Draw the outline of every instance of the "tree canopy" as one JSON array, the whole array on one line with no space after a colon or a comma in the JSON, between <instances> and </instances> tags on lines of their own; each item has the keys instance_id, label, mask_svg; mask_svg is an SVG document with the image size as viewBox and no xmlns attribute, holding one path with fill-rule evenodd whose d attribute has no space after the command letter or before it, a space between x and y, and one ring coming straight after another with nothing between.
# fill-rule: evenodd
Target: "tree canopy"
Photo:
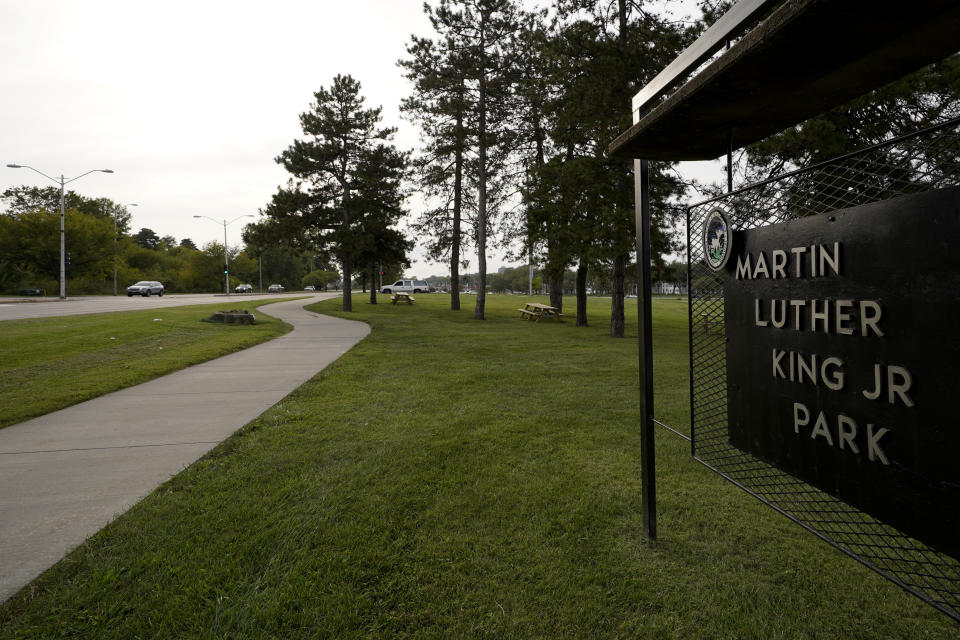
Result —
<instances>
[{"instance_id":1,"label":"tree canopy","mask_svg":"<svg viewBox=\"0 0 960 640\"><path fill-rule=\"evenodd\" d=\"M275 159L292 175L286 186L280 188L262 212L266 217L257 233L262 237L285 238L289 242L331 251L341 263L344 283L352 282L354 262L376 260L378 254L405 255L408 246L402 236L390 227L405 214L401 184L407 169L408 158L391 144L395 129L380 127L381 108L365 108L360 83L350 76L337 75L329 88L322 87L314 94L315 102L299 117L305 139L295 141ZM350 286L344 286L343 310L353 310Z\"/></svg>"}]
</instances>

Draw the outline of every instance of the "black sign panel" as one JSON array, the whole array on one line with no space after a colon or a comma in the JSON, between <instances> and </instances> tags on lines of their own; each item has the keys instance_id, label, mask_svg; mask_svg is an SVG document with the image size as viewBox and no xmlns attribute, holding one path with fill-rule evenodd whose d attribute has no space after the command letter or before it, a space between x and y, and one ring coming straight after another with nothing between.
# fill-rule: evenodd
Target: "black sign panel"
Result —
<instances>
[{"instance_id":1,"label":"black sign panel","mask_svg":"<svg viewBox=\"0 0 960 640\"><path fill-rule=\"evenodd\" d=\"M726 268L725 301L729 437L732 444L837 497L945 553L960 558L960 383L960 188L908 196L742 232Z\"/></svg>"}]
</instances>

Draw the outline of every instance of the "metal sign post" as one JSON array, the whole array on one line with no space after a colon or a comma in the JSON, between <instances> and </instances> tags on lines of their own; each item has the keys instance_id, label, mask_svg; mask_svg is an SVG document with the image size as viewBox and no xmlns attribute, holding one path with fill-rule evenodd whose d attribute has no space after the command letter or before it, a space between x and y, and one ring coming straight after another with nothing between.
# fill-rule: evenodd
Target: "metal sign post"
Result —
<instances>
[{"instance_id":1,"label":"metal sign post","mask_svg":"<svg viewBox=\"0 0 960 640\"><path fill-rule=\"evenodd\" d=\"M650 199L649 162L645 160L634 160L636 192L636 237L638 260L638 279L641 284L641 292L638 298L639 367L641 400L641 458L643 523L644 533L649 540L657 540L656 514L655 443L653 392L653 368L651 322L652 314L651 285Z\"/></svg>"}]
</instances>

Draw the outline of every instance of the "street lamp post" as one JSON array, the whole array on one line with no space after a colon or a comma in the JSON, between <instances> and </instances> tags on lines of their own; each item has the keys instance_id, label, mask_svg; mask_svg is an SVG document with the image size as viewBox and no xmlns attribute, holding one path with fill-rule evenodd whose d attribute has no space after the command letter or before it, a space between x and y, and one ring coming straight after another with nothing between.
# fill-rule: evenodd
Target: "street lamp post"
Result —
<instances>
[{"instance_id":1,"label":"street lamp post","mask_svg":"<svg viewBox=\"0 0 960 640\"><path fill-rule=\"evenodd\" d=\"M47 178L60 185L60 291L59 298L66 299L65 253L65 193L64 188L67 183L72 182L91 173L98 172L109 173L111 174L115 172L110 169L100 169L92 170L70 179L66 179L62 173L59 179L50 176L30 166L15 164L7 164L6 166L10 168L27 168Z\"/></svg>"},{"instance_id":2,"label":"street lamp post","mask_svg":"<svg viewBox=\"0 0 960 640\"><path fill-rule=\"evenodd\" d=\"M239 219L247 217L255 217L251 214L247 214L236 217L232 220L228 221L225 218L222 222L224 231L224 242L225 266L224 270L225 280L225 291L227 296L230 296L229 273L229 258L227 242L227 225L231 224ZM194 215L193 218L205 218L219 224L221 222L208 216Z\"/></svg>"},{"instance_id":3,"label":"street lamp post","mask_svg":"<svg viewBox=\"0 0 960 640\"><path fill-rule=\"evenodd\" d=\"M118 295L118 237L117 211L115 211L113 216L114 220L114 239L115 243L114 260L113 287L113 295L116 296ZM134 206L132 207L140 206L136 203L129 203L123 206Z\"/></svg>"}]
</instances>

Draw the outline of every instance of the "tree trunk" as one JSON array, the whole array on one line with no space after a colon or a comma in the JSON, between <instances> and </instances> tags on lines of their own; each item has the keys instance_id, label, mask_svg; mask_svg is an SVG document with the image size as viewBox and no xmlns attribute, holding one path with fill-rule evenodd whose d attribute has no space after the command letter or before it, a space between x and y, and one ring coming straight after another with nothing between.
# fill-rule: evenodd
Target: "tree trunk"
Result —
<instances>
[{"instance_id":1,"label":"tree trunk","mask_svg":"<svg viewBox=\"0 0 960 640\"><path fill-rule=\"evenodd\" d=\"M349 251L345 251L342 257L343 275L343 279L342 310L346 312L352 312L352 270L351 257ZM349 229L350 223L349 202L350 198L349 189L345 189L342 200L344 221L344 230Z\"/></svg>"},{"instance_id":2,"label":"tree trunk","mask_svg":"<svg viewBox=\"0 0 960 640\"><path fill-rule=\"evenodd\" d=\"M474 319L484 319L485 303L486 269L487 188L487 150L486 111L487 87L486 76L487 60L483 59L481 63L478 91L478 127L477 131L478 147L478 196L477 239L479 278ZM480 16L480 44L479 49L485 59L485 36L486 16L482 10Z\"/></svg>"},{"instance_id":3,"label":"tree trunk","mask_svg":"<svg viewBox=\"0 0 960 640\"><path fill-rule=\"evenodd\" d=\"M377 304L377 262L373 261L371 264L370 269L371 286L370 287L370 304Z\"/></svg>"},{"instance_id":4,"label":"tree trunk","mask_svg":"<svg viewBox=\"0 0 960 640\"><path fill-rule=\"evenodd\" d=\"M460 300L460 280L459 276L460 260L461 219L462 199L463 155L464 138L462 113L458 112L456 123L457 139L456 143L455 162L453 220L453 232L451 242L451 310L457 311L461 309Z\"/></svg>"},{"instance_id":5,"label":"tree trunk","mask_svg":"<svg viewBox=\"0 0 960 640\"><path fill-rule=\"evenodd\" d=\"M550 306L554 307L562 311L563 297L563 275L562 274L558 276L554 275L550 275L549 280L549 288Z\"/></svg>"},{"instance_id":6,"label":"tree trunk","mask_svg":"<svg viewBox=\"0 0 960 640\"><path fill-rule=\"evenodd\" d=\"M587 271L587 267L585 262L581 260L576 273L576 326L588 326L587 315L587 297L586 293Z\"/></svg>"},{"instance_id":7,"label":"tree trunk","mask_svg":"<svg viewBox=\"0 0 960 640\"><path fill-rule=\"evenodd\" d=\"M610 333L611 337L624 337L625 327L624 299L625 293L625 278L626 264L629 257L625 254L618 254L614 259L613 267L611 317Z\"/></svg>"},{"instance_id":8,"label":"tree trunk","mask_svg":"<svg viewBox=\"0 0 960 640\"><path fill-rule=\"evenodd\" d=\"M343 269L342 302L342 310L348 312L352 311L352 301L351 297L352 279L352 273L349 255L344 254L341 258Z\"/></svg>"},{"instance_id":9,"label":"tree trunk","mask_svg":"<svg viewBox=\"0 0 960 640\"><path fill-rule=\"evenodd\" d=\"M545 141L546 135L541 122L539 103L534 102L532 106L532 120L534 127L534 135L536 148L535 163L535 168L540 169L545 163ZM528 262L529 268L528 275L529 295L533 296L534 263L534 244L531 236L532 232L529 228L528 223Z\"/></svg>"}]
</instances>

